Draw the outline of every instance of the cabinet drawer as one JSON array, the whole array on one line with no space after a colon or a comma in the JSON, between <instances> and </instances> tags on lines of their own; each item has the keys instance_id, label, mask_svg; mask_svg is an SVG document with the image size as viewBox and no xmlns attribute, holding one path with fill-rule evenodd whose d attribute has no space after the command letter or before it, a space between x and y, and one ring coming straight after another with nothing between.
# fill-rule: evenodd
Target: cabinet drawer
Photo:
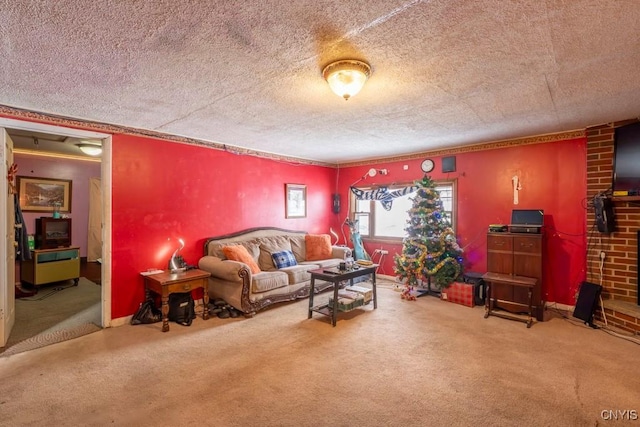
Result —
<instances>
[{"instance_id":1,"label":"cabinet drawer","mask_svg":"<svg viewBox=\"0 0 640 427\"><path fill-rule=\"evenodd\" d=\"M48 283L78 278L80 275L80 263L78 258L74 259L55 262L49 262L37 264L35 270L35 285Z\"/></svg>"},{"instance_id":2,"label":"cabinet drawer","mask_svg":"<svg viewBox=\"0 0 640 427\"><path fill-rule=\"evenodd\" d=\"M199 287L203 287L204 283L204 279L195 279L187 281L180 282L168 285L167 286L168 293L181 293L188 292Z\"/></svg>"},{"instance_id":3,"label":"cabinet drawer","mask_svg":"<svg viewBox=\"0 0 640 427\"><path fill-rule=\"evenodd\" d=\"M53 251L39 252L35 254L36 262L37 264L45 263L76 259L79 258L79 251L76 249L72 249L68 250L61 250Z\"/></svg>"},{"instance_id":4,"label":"cabinet drawer","mask_svg":"<svg viewBox=\"0 0 640 427\"><path fill-rule=\"evenodd\" d=\"M487 235L487 248L489 251L494 250L505 251L509 251L513 250L513 239L511 236L495 235Z\"/></svg>"},{"instance_id":5,"label":"cabinet drawer","mask_svg":"<svg viewBox=\"0 0 640 427\"><path fill-rule=\"evenodd\" d=\"M513 239L514 252L532 253L536 254L540 254L541 250L541 239L537 237L527 236L515 236Z\"/></svg>"}]
</instances>

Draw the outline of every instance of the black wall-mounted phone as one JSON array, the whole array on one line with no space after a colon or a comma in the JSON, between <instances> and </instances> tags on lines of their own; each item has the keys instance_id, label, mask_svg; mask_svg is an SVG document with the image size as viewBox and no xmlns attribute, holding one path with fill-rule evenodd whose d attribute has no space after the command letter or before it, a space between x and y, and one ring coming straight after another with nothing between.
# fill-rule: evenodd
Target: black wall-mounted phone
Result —
<instances>
[{"instance_id":1,"label":"black wall-mounted phone","mask_svg":"<svg viewBox=\"0 0 640 427\"><path fill-rule=\"evenodd\" d=\"M332 198L333 200L333 204L332 209L333 207L333 213L337 213L336 214L340 213L340 194L333 194Z\"/></svg>"}]
</instances>

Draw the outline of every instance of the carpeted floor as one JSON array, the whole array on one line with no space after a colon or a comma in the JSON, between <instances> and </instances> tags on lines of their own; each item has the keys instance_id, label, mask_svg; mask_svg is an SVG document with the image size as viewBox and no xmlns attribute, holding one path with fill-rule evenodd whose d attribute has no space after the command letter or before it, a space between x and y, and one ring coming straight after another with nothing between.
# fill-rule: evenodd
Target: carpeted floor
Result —
<instances>
[{"instance_id":1,"label":"carpeted floor","mask_svg":"<svg viewBox=\"0 0 640 427\"><path fill-rule=\"evenodd\" d=\"M368 306L340 315L336 327L331 326L328 318L316 314L307 320L308 300L280 304L258 313L253 319L196 319L189 328L172 323L170 332L161 333L161 324L111 327L86 336L0 359L0 425L15 426L40 425L44 419L49 426L77 425L168 426L194 425L247 426L553 426L638 425L638 420L607 421L608 411L640 411L639 345L554 315L528 329L524 324L495 317L484 319L482 307L469 308L430 297L405 302L390 288L380 287L377 311Z\"/></svg>"},{"instance_id":2,"label":"carpeted floor","mask_svg":"<svg viewBox=\"0 0 640 427\"><path fill-rule=\"evenodd\" d=\"M101 311L101 287L81 276L77 287L70 281L41 287L35 295L25 298L16 299L16 321L6 346L0 349L0 356L4 356L33 349L80 336L100 329Z\"/></svg>"}]
</instances>

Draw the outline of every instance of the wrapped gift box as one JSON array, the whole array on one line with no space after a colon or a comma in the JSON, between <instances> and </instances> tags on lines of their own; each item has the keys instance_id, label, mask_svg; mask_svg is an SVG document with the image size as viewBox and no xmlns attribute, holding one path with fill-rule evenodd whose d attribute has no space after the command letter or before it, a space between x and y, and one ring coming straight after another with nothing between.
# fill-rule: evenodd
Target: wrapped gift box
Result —
<instances>
[{"instance_id":1,"label":"wrapped gift box","mask_svg":"<svg viewBox=\"0 0 640 427\"><path fill-rule=\"evenodd\" d=\"M358 296L356 299L344 298L338 298L338 311L345 312L350 311L365 304L362 296ZM328 302L329 308L333 308L333 299L334 298L330 297Z\"/></svg>"},{"instance_id":2,"label":"wrapped gift box","mask_svg":"<svg viewBox=\"0 0 640 427\"><path fill-rule=\"evenodd\" d=\"M441 299L456 303L470 307L475 307L475 288L474 284L458 282L453 282L446 288L441 291Z\"/></svg>"},{"instance_id":3,"label":"wrapped gift box","mask_svg":"<svg viewBox=\"0 0 640 427\"><path fill-rule=\"evenodd\" d=\"M350 291L349 291L345 289L342 289L338 291L338 298L345 298L355 300L361 295L356 292Z\"/></svg>"},{"instance_id":4,"label":"wrapped gift box","mask_svg":"<svg viewBox=\"0 0 640 427\"><path fill-rule=\"evenodd\" d=\"M364 299L364 304L368 304L372 299L372 289L365 287L361 286L357 286L353 285L355 286L349 286L345 287L345 290L350 292L354 292L361 295Z\"/></svg>"}]
</instances>

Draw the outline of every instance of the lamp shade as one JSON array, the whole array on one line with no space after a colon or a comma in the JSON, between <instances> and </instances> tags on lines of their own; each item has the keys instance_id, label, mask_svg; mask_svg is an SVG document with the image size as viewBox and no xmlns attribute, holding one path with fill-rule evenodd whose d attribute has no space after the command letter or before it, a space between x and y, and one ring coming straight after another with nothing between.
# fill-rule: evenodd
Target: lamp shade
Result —
<instances>
[{"instance_id":1,"label":"lamp shade","mask_svg":"<svg viewBox=\"0 0 640 427\"><path fill-rule=\"evenodd\" d=\"M370 66L364 62L356 60L341 60L332 63L326 66L323 71L323 76L328 83L333 92L347 100L358 93L361 90L371 73Z\"/></svg>"}]
</instances>

